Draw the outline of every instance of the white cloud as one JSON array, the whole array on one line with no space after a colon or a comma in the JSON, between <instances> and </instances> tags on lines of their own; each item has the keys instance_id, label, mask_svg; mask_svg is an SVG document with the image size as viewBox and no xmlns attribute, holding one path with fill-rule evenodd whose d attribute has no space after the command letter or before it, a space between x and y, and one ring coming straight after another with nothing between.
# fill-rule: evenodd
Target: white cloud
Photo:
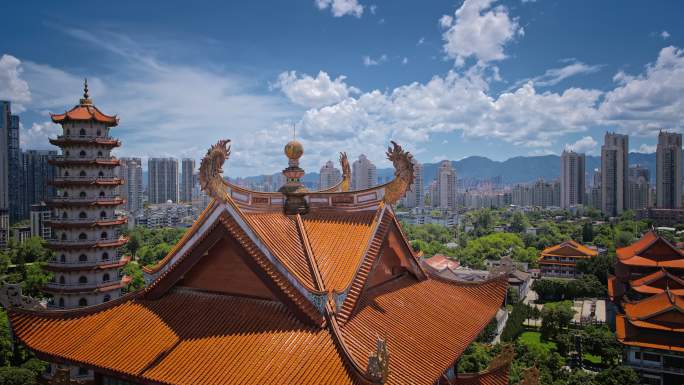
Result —
<instances>
[{"instance_id":1,"label":"white cloud","mask_svg":"<svg viewBox=\"0 0 684 385\"><path fill-rule=\"evenodd\" d=\"M333 80L329 76L326 72L320 71L315 78L308 75L298 76L295 71L289 71L280 74L273 88L279 88L292 101L297 104L310 108L316 108L339 102L347 98L352 94L356 94L360 92L356 87L348 86L345 82L346 76L340 76Z\"/></svg>"},{"instance_id":2,"label":"white cloud","mask_svg":"<svg viewBox=\"0 0 684 385\"><path fill-rule=\"evenodd\" d=\"M670 33L664 30L660 33L660 36L665 40L667 39L671 36Z\"/></svg>"},{"instance_id":3,"label":"white cloud","mask_svg":"<svg viewBox=\"0 0 684 385\"><path fill-rule=\"evenodd\" d=\"M510 18L506 7L500 5L492 8L493 0L465 0L461 7L457 9L454 16L446 15L442 16L439 21L440 26L444 29L443 38L445 42L443 48L446 54L455 60L456 66L462 66L467 58L472 57L483 63L505 59L504 45L514 39L516 35L521 35L525 32L515 19Z\"/></svg>"},{"instance_id":4,"label":"white cloud","mask_svg":"<svg viewBox=\"0 0 684 385\"><path fill-rule=\"evenodd\" d=\"M408 58L406 57L405 56L402 60L402 64L405 65L408 63Z\"/></svg>"},{"instance_id":5,"label":"white cloud","mask_svg":"<svg viewBox=\"0 0 684 385\"><path fill-rule=\"evenodd\" d=\"M363 56L362 59L364 66L376 66L388 60L388 58L386 54L382 54L381 56L375 59L370 57L371 56Z\"/></svg>"},{"instance_id":6,"label":"white cloud","mask_svg":"<svg viewBox=\"0 0 684 385\"><path fill-rule=\"evenodd\" d=\"M655 153L656 151L656 145L652 145L642 144L641 145L637 151L636 152L648 154L649 153Z\"/></svg>"},{"instance_id":7,"label":"white cloud","mask_svg":"<svg viewBox=\"0 0 684 385\"><path fill-rule=\"evenodd\" d=\"M364 7L359 4L357 0L316 0L316 5L320 10L324 10L330 8L332 13L334 17L341 17L347 15L351 15L359 18L363 15ZM374 13L372 8L371 12Z\"/></svg>"},{"instance_id":8,"label":"white cloud","mask_svg":"<svg viewBox=\"0 0 684 385\"><path fill-rule=\"evenodd\" d=\"M4 53L0 58L0 100L8 100L13 102L13 112L18 113L24 111L24 104L31 101L31 94L27 82L22 79L21 75L23 71L21 61L15 57Z\"/></svg>"},{"instance_id":9,"label":"white cloud","mask_svg":"<svg viewBox=\"0 0 684 385\"><path fill-rule=\"evenodd\" d=\"M589 136L585 136L570 144L566 144L565 149L570 151L574 151L578 153L583 153L594 154L596 149L597 149L598 143L593 137Z\"/></svg>"},{"instance_id":10,"label":"white cloud","mask_svg":"<svg viewBox=\"0 0 684 385\"><path fill-rule=\"evenodd\" d=\"M370 6L369 9L372 15L375 15L377 10L377 5L374 4Z\"/></svg>"},{"instance_id":11,"label":"white cloud","mask_svg":"<svg viewBox=\"0 0 684 385\"><path fill-rule=\"evenodd\" d=\"M680 130L684 129L684 52L677 47L669 46L661 50L655 63L647 65L644 73L637 75L628 75L623 72L619 72L613 77L619 86L605 94L605 99L600 108L602 119L609 124L615 124L631 134L650 135L661 129L667 129Z\"/></svg>"},{"instance_id":12,"label":"white cloud","mask_svg":"<svg viewBox=\"0 0 684 385\"><path fill-rule=\"evenodd\" d=\"M55 150L55 147L49 143L48 138L55 137L61 133L61 128L60 126L49 121L47 121L40 123L32 123L31 127L27 129L20 123L20 146L24 149L48 149Z\"/></svg>"},{"instance_id":13,"label":"white cloud","mask_svg":"<svg viewBox=\"0 0 684 385\"><path fill-rule=\"evenodd\" d=\"M540 86L542 87L555 85L568 78L579 75L584 75L594 73L600 70L603 66L599 65L590 65L574 60L562 67L549 69L545 71L545 73L539 76L533 78L520 81L516 83L516 87L529 81L533 82L535 86Z\"/></svg>"},{"instance_id":14,"label":"white cloud","mask_svg":"<svg viewBox=\"0 0 684 385\"><path fill-rule=\"evenodd\" d=\"M421 45L425 43L425 38L423 37L421 37L418 41L416 45L420 46Z\"/></svg>"}]
</instances>

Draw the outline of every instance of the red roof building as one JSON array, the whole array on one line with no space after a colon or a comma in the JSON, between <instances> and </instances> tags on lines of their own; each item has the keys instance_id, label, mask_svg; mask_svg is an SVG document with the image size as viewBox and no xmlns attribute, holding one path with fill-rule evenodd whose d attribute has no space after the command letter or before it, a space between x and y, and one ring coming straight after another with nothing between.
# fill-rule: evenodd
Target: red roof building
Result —
<instances>
[{"instance_id":1,"label":"red roof building","mask_svg":"<svg viewBox=\"0 0 684 385\"><path fill-rule=\"evenodd\" d=\"M639 372L645 384L675 384L684 383L684 255L682 251L654 232L650 231L632 245L616 250L617 260L615 267L615 276L609 277L608 292L618 309L615 320L616 336L624 347L624 362Z\"/></svg>"},{"instance_id":2,"label":"red roof building","mask_svg":"<svg viewBox=\"0 0 684 385\"><path fill-rule=\"evenodd\" d=\"M578 261L583 260L590 259L598 255L598 251L572 240L568 240L557 245L551 246L543 250L538 261L542 277L550 277L573 278L577 277L579 273L576 268Z\"/></svg>"},{"instance_id":3,"label":"red roof building","mask_svg":"<svg viewBox=\"0 0 684 385\"><path fill-rule=\"evenodd\" d=\"M442 379L455 380L454 368L459 357L493 317L504 301L508 277L500 275L479 283L460 283L433 276L421 267L391 207L405 192L413 178L411 156L396 144L387 152L396 169L394 181L362 191L348 191L348 178L333 189L310 193L301 185L298 161L304 150L288 144L288 181L280 192L268 193L249 191L224 181L221 168L230 151L225 140L210 149L200 168L201 185L214 199L173 250L155 266L145 269L147 287L110 302L73 310L49 311L12 306L8 312L14 337L44 360L93 369L96 383L108 384L115 380L138 384L258 384L262 383L303 384L434 384ZM4 298L5 305L18 304L19 295Z\"/></svg>"}]
</instances>

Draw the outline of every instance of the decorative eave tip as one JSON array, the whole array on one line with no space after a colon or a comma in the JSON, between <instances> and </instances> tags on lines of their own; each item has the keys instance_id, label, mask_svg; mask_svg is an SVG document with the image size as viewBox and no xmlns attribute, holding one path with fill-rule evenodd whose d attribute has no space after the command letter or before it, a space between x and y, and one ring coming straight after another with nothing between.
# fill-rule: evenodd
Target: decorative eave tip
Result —
<instances>
[{"instance_id":1,"label":"decorative eave tip","mask_svg":"<svg viewBox=\"0 0 684 385\"><path fill-rule=\"evenodd\" d=\"M388 160L392 161L395 170L394 175L395 176L394 180L387 185L384 197L384 202L390 204L394 204L402 198L409 189L414 180L414 169L413 156L394 141L390 141L393 147L388 147L386 154Z\"/></svg>"},{"instance_id":2,"label":"decorative eave tip","mask_svg":"<svg viewBox=\"0 0 684 385\"><path fill-rule=\"evenodd\" d=\"M222 167L226 159L229 158L231 151L229 143L230 139L218 140L216 144L211 146L202 160L200 165L199 176L201 189L211 196L216 199L225 199L227 196L225 189L225 182L223 178L223 171Z\"/></svg>"},{"instance_id":3,"label":"decorative eave tip","mask_svg":"<svg viewBox=\"0 0 684 385\"><path fill-rule=\"evenodd\" d=\"M83 98L80 99L80 104L83 105L91 105L93 104L91 99L89 98L89 94L87 78L84 78L84 89Z\"/></svg>"}]
</instances>

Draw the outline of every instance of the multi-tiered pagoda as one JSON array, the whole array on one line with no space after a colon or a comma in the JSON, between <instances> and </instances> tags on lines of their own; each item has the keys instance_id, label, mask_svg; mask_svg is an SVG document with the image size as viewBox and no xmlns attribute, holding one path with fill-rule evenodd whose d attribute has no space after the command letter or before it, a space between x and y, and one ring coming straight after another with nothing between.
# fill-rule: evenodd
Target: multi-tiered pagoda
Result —
<instances>
[{"instance_id":1,"label":"multi-tiered pagoda","mask_svg":"<svg viewBox=\"0 0 684 385\"><path fill-rule=\"evenodd\" d=\"M610 277L608 283L608 293L618 309L615 319L616 336L624 347L624 363L633 367L640 375L643 383L659 385L684 384L684 252L653 231L649 231L640 239L632 245L616 250L617 258L615 269L615 276Z\"/></svg>"},{"instance_id":2,"label":"multi-tiered pagoda","mask_svg":"<svg viewBox=\"0 0 684 385\"><path fill-rule=\"evenodd\" d=\"M59 312L22 308L24 298L20 294L0 295L0 300L8 309L13 336L41 358L66 365L75 365L95 371L95 384L436 384L506 384L511 354L493 363L487 372L457 376L455 370L458 358L501 308L507 291L507 275L499 275L478 283L449 281L423 269L403 232L391 205L402 197L413 180L412 156L395 144L387 153L395 168L394 181L361 191L348 191L350 171L344 153L341 157L344 179L326 191L307 191L302 185L298 158L304 153L301 144L292 142L286 146L288 183L278 192L254 192L224 181L222 165L230 153L225 140L212 147L200 166L201 185L214 199L170 253L156 265L145 269L147 287L110 302Z\"/></svg>"},{"instance_id":3,"label":"multi-tiered pagoda","mask_svg":"<svg viewBox=\"0 0 684 385\"><path fill-rule=\"evenodd\" d=\"M50 203L53 209L53 216L50 221L54 237L47 243L54 252L54 257L45 268L53 273L53 279L43 289L53 295L54 305L59 308L83 307L98 304L119 298L128 279L120 271L128 261L128 257L120 257L117 251L127 240L120 235L120 226L126 223L128 218L117 216L116 210L124 201L117 195L117 188L123 181L113 173L119 162L110 152L121 144L117 139L110 137L110 129L118 124L118 117L103 114L89 98L86 80L83 97L78 105L63 114L52 115L52 121L61 125L63 134L49 142L61 148L62 154L51 161L57 166L56 176L52 182L58 191Z\"/></svg>"}]
</instances>

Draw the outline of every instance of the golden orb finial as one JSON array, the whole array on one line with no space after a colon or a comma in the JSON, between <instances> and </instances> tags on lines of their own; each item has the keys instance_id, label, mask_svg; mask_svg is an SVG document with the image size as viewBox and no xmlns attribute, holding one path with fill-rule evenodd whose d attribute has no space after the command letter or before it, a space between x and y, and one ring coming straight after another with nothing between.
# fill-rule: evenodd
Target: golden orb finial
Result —
<instances>
[{"instance_id":1,"label":"golden orb finial","mask_svg":"<svg viewBox=\"0 0 684 385\"><path fill-rule=\"evenodd\" d=\"M288 159L293 160L298 160L302 156L304 152L302 144L296 140L291 140L285 145L284 152Z\"/></svg>"}]
</instances>

